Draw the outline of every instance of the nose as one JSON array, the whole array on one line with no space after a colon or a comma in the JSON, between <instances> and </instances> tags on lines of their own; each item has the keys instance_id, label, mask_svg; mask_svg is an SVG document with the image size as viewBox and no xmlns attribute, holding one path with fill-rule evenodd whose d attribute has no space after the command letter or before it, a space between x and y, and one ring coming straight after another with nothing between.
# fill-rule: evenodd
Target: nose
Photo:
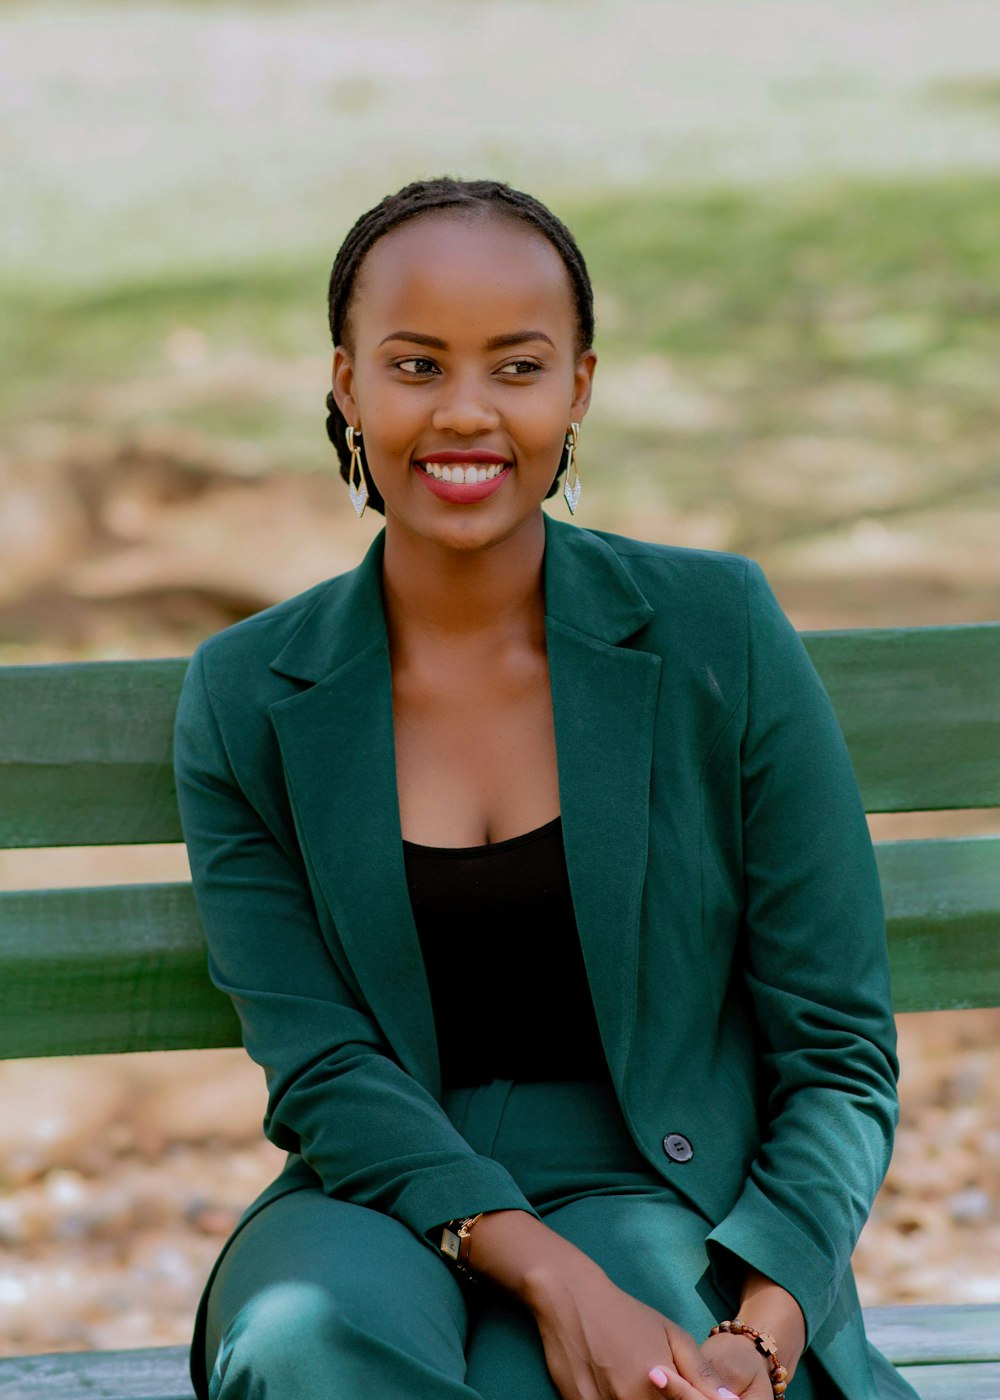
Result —
<instances>
[{"instance_id":1,"label":"nose","mask_svg":"<svg viewBox=\"0 0 1000 1400\"><path fill-rule=\"evenodd\" d=\"M490 394L490 385L479 376L471 374L451 376L437 399L432 413L431 424L436 431L468 437L496 430L501 419Z\"/></svg>"}]
</instances>

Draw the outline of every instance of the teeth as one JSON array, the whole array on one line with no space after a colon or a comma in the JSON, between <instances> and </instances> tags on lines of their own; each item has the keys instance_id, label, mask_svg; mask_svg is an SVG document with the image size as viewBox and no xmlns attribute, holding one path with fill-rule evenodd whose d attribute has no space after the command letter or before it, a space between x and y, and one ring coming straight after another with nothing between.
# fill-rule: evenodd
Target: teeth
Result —
<instances>
[{"instance_id":1,"label":"teeth","mask_svg":"<svg viewBox=\"0 0 1000 1400\"><path fill-rule=\"evenodd\" d=\"M456 464L452 466L435 463L425 462L421 464L427 474L444 481L465 484L477 484L493 479L506 469L506 464L492 464L488 467L481 466Z\"/></svg>"}]
</instances>

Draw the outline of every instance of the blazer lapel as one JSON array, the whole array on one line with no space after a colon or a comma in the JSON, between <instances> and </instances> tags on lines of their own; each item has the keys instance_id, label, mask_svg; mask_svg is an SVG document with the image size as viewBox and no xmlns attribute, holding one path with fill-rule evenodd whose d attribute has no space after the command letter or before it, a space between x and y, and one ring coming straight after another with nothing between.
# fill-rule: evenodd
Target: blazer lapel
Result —
<instances>
[{"instance_id":1,"label":"blazer lapel","mask_svg":"<svg viewBox=\"0 0 1000 1400\"><path fill-rule=\"evenodd\" d=\"M406 884L395 772L391 671L381 595L382 535L378 537L360 567L316 606L272 666L283 673L316 682L309 688L270 707L301 838L333 918L350 970L375 1019L404 1068L436 1096L440 1094L440 1076L430 995Z\"/></svg>"},{"instance_id":2,"label":"blazer lapel","mask_svg":"<svg viewBox=\"0 0 1000 1400\"><path fill-rule=\"evenodd\" d=\"M406 884L395 772L391 671L381 592L382 534L359 567L324 593L271 666L312 686L271 706L300 836L334 920L351 976L402 1065L432 1093L440 1096L440 1073L429 990ZM634 1016L640 911L649 835L649 789L661 658L622 644L648 622L654 612L610 546L593 533L546 518L546 623L563 828L571 888L592 995L613 1079L622 1089Z\"/></svg>"},{"instance_id":3,"label":"blazer lapel","mask_svg":"<svg viewBox=\"0 0 1000 1400\"><path fill-rule=\"evenodd\" d=\"M571 889L592 995L612 1078L622 1092L635 1013L640 915L648 849L650 784L661 657L620 644L650 620L654 612L613 551L597 535L547 519L545 574L548 650L555 724L562 821Z\"/></svg>"}]
</instances>

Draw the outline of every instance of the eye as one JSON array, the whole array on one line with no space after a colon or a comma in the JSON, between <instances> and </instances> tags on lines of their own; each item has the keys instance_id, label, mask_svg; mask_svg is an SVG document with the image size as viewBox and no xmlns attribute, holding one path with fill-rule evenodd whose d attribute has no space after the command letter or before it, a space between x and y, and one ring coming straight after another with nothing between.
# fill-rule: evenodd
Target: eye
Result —
<instances>
[{"instance_id":1,"label":"eye","mask_svg":"<svg viewBox=\"0 0 1000 1400\"><path fill-rule=\"evenodd\" d=\"M537 362L527 359L518 359L502 366L498 372L505 377L527 377L540 372L543 367Z\"/></svg>"},{"instance_id":2,"label":"eye","mask_svg":"<svg viewBox=\"0 0 1000 1400\"><path fill-rule=\"evenodd\" d=\"M394 362L395 368L402 370L406 374L416 376L426 376L437 372L437 367L434 361L425 357L410 357Z\"/></svg>"}]
</instances>

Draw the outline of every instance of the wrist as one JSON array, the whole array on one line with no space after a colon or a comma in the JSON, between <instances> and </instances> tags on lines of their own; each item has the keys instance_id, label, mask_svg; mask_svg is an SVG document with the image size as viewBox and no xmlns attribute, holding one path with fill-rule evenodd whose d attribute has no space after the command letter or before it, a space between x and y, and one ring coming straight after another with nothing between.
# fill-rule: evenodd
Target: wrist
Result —
<instances>
[{"instance_id":1,"label":"wrist","mask_svg":"<svg viewBox=\"0 0 1000 1400\"><path fill-rule=\"evenodd\" d=\"M560 1290L560 1282L571 1271L600 1270L588 1257L534 1216L524 1211L511 1210L486 1213L475 1223L467 1262L477 1275L488 1279L517 1297L534 1313L544 1310Z\"/></svg>"},{"instance_id":2,"label":"wrist","mask_svg":"<svg viewBox=\"0 0 1000 1400\"><path fill-rule=\"evenodd\" d=\"M791 1377L805 1347L806 1329L803 1312L792 1294L772 1280L754 1270L749 1269L742 1293L738 1315L741 1320L757 1331L770 1335L777 1344L779 1360Z\"/></svg>"}]
</instances>

